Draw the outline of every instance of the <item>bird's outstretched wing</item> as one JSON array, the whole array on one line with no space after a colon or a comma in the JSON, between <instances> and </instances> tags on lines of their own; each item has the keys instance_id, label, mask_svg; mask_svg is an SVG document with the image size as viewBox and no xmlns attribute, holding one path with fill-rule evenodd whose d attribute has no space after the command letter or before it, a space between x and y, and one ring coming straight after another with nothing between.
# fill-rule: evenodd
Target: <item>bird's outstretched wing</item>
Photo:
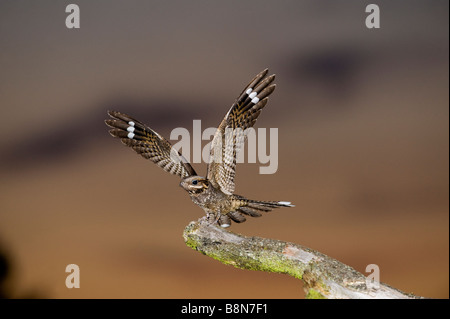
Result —
<instances>
[{"instance_id":1,"label":"bird's outstretched wing","mask_svg":"<svg viewBox=\"0 0 450 319\"><path fill-rule=\"evenodd\" d=\"M235 186L234 179L235 175L236 157L237 153L242 147L245 141L245 130L254 125L262 109L268 103L268 96L275 90L275 84L272 84L276 75L266 76L269 70L265 69L256 76L244 89L223 119L216 132L211 143L210 158L208 168L207 178L215 187L219 188L225 193L230 195L234 192Z\"/></svg>"},{"instance_id":2,"label":"bird's outstretched wing","mask_svg":"<svg viewBox=\"0 0 450 319\"><path fill-rule=\"evenodd\" d=\"M182 178L194 175L197 175L193 168L179 152L172 148L172 145L163 137L142 123L125 114L109 110L108 114L111 118L104 121L112 129L108 132L114 137L120 138L123 143L145 158L149 159L168 172L179 176Z\"/></svg>"}]
</instances>

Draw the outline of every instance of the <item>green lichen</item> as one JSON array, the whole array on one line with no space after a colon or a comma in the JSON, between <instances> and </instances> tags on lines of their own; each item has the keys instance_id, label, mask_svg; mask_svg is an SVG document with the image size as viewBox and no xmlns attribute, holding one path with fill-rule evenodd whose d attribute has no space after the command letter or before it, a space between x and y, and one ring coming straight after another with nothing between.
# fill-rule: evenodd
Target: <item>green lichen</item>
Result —
<instances>
[{"instance_id":1,"label":"green lichen","mask_svg":"<svg viewBox=\"0 0 450 319\"><path fill-rule=\"evenodd\" d=\"M193 249L193 250L197 250L197 243L193 240L189 239L191 238L186 238L185 242L187 246Z\"/></svg>"},{"instance_id":2,"label":"green lichen","mask_svg":"<svg viewBox=\"0 0 450 319\"><path fill-rule=\"evenodd\" d=\"M299 279L302 279L303 271L296 263L279 253L278 254L270 253L265 253L265 252L259 255L258 262L258 266L256 270L263 270L278 273L287 274Z\"/></svg>"},{"instance_id":3,"label":"green lichen","mask_svg":"<svg viewBox=\"0 0 450 319\"><path fill-rule=\"evenodd\" d=\"M306 299L327 299L322 294L317 291L313 289L309 289L307 294L306 295Z\"/></svg>"},{"instance_id":4,"label":"green lichen","mask_svg":"<svg viewBox=\"0 0 450 319\"><path fill-rule=\"evenodd\" d=\"M191 223L185 230L183 235L186 245L201 253L217 260L224 264L231 265L237 268L250 270L271 272L291 275L296 278L302 279L304 268L293 260L285 256L282 252L286 244L275 244L269 241L261 242L261 239L255 240L249 237L249 241L245 241L235 245L229 243L224 247L219 239L216 241L212 239L203 237L199 238L196 233L198 225Z\"/></svg>"},{"instance_id":5,"label":"green lichen","mask_svg":"<svg viewBox=\"0 0 450 319\"><path fill-rule=\"evenodd\" d=\"M225 250L213 251L202 251L207 255L225 264L233 266L237 268L250 270L271 272L278 273L287 274L299 279L302 279L303 270L291 260L287 258L281 253L276 254L271 251L266 252L265 250L261 251L258 255L252 256L245 252L246 250L241 247L233 247ZM191 247L195 249L191 243L186 243Z\"/></svg>"}]
</instances>

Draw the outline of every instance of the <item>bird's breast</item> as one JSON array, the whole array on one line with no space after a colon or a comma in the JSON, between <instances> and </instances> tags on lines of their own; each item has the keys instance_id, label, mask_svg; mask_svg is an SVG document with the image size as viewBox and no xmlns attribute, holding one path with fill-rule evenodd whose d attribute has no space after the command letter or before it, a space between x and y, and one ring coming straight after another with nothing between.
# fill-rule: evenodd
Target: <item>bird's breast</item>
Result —
<instances>
[{"instance_id":1,"label":"bird's breast","mask_svg":"<svg viewBox=\"0 0 450 319\"><path fill-rule=\"evenodd\" d=\"M199 206L205 209L217 212L222 212L227 210L231 203L231 202L227 195L212 188L209 188L203 192L199 194L190 194L192 201Z\"/></svg>"}]
</instances>

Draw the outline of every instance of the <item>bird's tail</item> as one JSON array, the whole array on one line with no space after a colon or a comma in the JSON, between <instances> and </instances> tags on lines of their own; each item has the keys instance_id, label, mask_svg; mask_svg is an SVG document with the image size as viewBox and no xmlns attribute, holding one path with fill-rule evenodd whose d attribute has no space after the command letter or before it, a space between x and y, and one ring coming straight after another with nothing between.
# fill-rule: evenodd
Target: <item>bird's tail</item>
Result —
<instances>
[{"instance_id":1,"label":"bird's tail","mask_svg":"<svg viewBox=\"0 0 450 319\"><path fill-rule=\"evenodd\" d=\"M296 206L290 203L292 202L284 201L265 201L247 200L248 204L245 206L264 211L269 211L273 209L273 208L286 207L294 207Z\"/></svg>"},{"instance_id":2,"label":"bird's tail","mask_svg":"<svg viewBox=\"0 0 450 319\"><path fill-rule=\"evenodd\" d=\"M233 195L239 203L239 208L233 211L221 216L219 220L219 224L223 227L229 227L232 219L234 222L241 223L247 220L246 219L245 215L253 217L258 217L262 216L262 213L271 211L272 209L282 207L296 207L291 202L283 201L259 201L246 199L242 197L237 195Z\"/></svg>"}]
</instances>

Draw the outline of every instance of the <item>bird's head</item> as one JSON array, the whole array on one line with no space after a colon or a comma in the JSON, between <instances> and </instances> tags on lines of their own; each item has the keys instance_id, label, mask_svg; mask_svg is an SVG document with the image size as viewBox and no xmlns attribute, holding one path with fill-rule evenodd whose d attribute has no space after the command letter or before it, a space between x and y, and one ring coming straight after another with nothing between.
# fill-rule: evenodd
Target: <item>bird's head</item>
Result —
<instances>
[{"instance_id":1,"label":"bird's head","mask_svg":"<svg viewBox=\"0 0 450 319\"><path fill-rule=\"evenodd\" d=\"M202 192L208 188L209 184L208 180L206 178L198 176L190 176L181 180L180 185L183 188L191 194L198 194Z\"/></svg>"}]
</instances>

